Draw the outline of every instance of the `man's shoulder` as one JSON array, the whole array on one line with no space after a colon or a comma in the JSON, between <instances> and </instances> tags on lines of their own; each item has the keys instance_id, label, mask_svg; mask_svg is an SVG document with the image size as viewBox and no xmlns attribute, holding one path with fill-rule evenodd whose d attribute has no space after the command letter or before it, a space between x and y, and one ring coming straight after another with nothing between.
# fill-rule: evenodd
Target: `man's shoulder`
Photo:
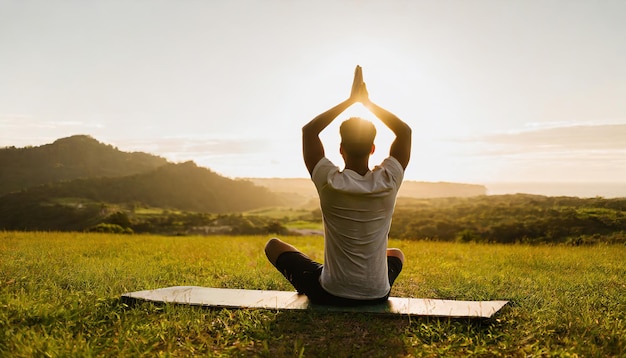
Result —
<instances>
[{"instance_id":1,"label":"man's shoulder","mask_svg":"<svg viewBox=\"0 0 626 358\"><path fill-rule=\"evenodd\" d=\"M393 156L390 156L384 159L382 163L374 168L374 171L378 171L383 170L392 174L397 179L402 180L405 171L400 162Z\"/></svg>"},{"instance_id":2,"label":"man's shoulder","mask_svg":"<svg viewBox=\"0 0 626 358\"><path fill-rule=\"evenodd\" d=\"M400 170L404 171L404 169L399 161L399 160L392 156L390 156L386 157L380 165L386 168L400 169Z\"/></svg>"},{"instance_id":3,"label":"man's shoulder","mask_svg":"<svg viewBox=\"0 0 626 358\"><path fill-rule=\"evenodd\" d=\"M315 182L322 180L326 180L330 171L334 170L339 171L339 168L331 161L326 157L322 157L315 166L311 174L311 179Z\"/></svg>"}]
</instances>

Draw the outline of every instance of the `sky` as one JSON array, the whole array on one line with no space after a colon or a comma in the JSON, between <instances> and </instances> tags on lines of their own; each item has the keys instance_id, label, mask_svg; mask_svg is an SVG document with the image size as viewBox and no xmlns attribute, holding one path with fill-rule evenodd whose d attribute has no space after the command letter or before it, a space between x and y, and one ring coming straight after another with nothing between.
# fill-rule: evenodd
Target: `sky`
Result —
<instances>
[{"instance_id":1,"label":"sky","mask_svg":"<svg viewBox=\"0 0 626 358\"><path fill-rule=\"evenodd\" d=\"M309 177L301 158L301 128L309 120L348 97L356 64L361 65L371 100L406 121L413 129L412 158L404 178L412 180L474 183L509 182L626 183L626 2L621 0L589 1L564 0L452 1L322 1L80 0L0 0L0 147L40 146L71 135L86 134L122 150L150 152L176 162L192 161L227 177ZM363 116L379 128L372 166L386 158L393 134L358 103L339 116L322 134L327 156L340 166L338 125L350 116Z\"/></svg>"}]
</instances>

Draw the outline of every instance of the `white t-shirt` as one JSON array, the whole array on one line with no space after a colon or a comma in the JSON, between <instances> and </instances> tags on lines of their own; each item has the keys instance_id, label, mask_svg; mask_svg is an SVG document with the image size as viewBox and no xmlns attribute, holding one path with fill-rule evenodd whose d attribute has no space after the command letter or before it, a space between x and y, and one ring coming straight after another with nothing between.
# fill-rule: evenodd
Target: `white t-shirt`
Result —
<instances>
[{"instance_id":1,"label":"white t-shirt","mask_svg":"<svg viewBox=\"0 0 626 358\"><path fill-rule=\"evenodd\" d=\"M388 279L386 249L397 193L403 179L404 171L400 163L394 157L388 157L378 166L363 176L349 169L342 171L327 158L322 158L316 165L312 173L312 179L318 191L323 218L325 242L324 264L320 279L320 283L325 290L336 296L354 299L374 299L384 297L390 290Z\"/></svg>"}]
</instances>

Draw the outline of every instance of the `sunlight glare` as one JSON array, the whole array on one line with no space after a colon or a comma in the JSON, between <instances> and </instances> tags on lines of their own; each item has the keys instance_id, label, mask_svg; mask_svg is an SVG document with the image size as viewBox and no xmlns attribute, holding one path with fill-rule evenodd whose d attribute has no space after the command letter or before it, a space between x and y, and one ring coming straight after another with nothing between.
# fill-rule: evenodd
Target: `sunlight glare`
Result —
<instances>
[{"instance_id":1,"label":"sunlight glare","mask_svg":"<svg viewBox=\"0 0 626 358\"><path fill-rule=\"evenodd\" d=\"M308 73L306 81L309 102L298 110L309 112L309 120L349 96L355 65L360 65L363 70L363 78L372 101L394 114L411 126L413 133L412 158L406 173L406 178L412 180L447 181L465 181L480 174L473 168L483 167L470 164L466 159L472 150L472 143L461 143L453 139L466 135L469 124L450 103L454 103L459 95L438 77L437 66L426 52L418 54L408 53L402 44L368 38L358 39L325 49L329 55L314 65L315 70ZM377 130L376 149L370 160L370 167L380 164L389 154L389 150L395 136L387 127L362 105L358 103L350 107L319 135L324 144L326 156L339 166L343 168L343 160L339 153L339 126L344 120L354 116L372 121Z\"/></svg>"}]
</instances>

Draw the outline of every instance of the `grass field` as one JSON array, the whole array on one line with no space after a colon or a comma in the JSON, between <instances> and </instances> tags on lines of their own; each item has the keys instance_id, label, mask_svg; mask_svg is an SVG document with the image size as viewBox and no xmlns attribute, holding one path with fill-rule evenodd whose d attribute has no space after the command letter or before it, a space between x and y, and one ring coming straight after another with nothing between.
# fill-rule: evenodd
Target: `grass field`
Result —
<instances>
[{"instance_id":1,"label":"grass field","mask_svg":"<svg viewBox=\"0 0 626 358\"><path fill-rule=\"evenodd\" d=\"M391 241L391 245L401 248L408 258L391 295L470 300L508 299L513 302L491 321L457 320L408 317L383 318L364 314L328 314L309 312L279 312L268 310L223 310L144 303L129 307L119 300L120 293L177 285L193 285L234 288L291 290L289 284L267 262L262 252L266 237L174 237L69 233L28 233L0 232L0 356L22 357L41 356L257 356L361 356L365 357L388 356L626 356L626 246L567 247L563 246L512 246L400 241ZM324 245L319 237L285 238L316 259L321 259Z\"/></svg>"}]
</instances>

